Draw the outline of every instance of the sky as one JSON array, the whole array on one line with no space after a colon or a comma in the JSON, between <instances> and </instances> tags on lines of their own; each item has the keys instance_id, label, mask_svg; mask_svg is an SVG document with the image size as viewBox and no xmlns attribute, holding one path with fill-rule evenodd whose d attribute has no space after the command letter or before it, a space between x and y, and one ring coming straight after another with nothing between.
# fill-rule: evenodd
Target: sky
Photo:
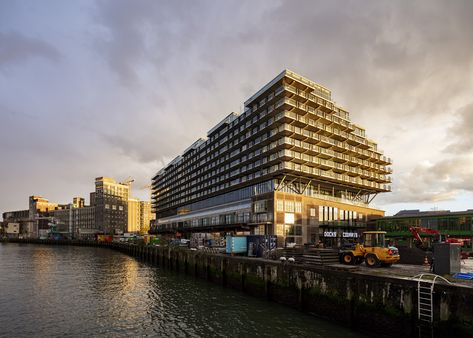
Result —
<instances>
[{"instance_id":1,"label":"sky","mask_svg":"<svg viewBox=\"0 0 473 338\"><path fill-rule=\"evenodd\" d=\"M211 1L104 0L50 1L0 0L0 212L27 209L29 195L40 195L59 203L70 203L74 195L89 198L96 177L107 176L122 180L133 176L133 195L145 199L150 197L147 186L156 172L231 112L242 110L243 102L284 69L290 69L331 89L333 99L350 112L352 121L366 128L367 136L377 142L385 155L393 159L392 192L377 195L372 205L391 215L402 209L441 210L464 210L473 208L473 42L473 1L408 0L322 1L217 0Z\"/></svg>"}]
</instances>

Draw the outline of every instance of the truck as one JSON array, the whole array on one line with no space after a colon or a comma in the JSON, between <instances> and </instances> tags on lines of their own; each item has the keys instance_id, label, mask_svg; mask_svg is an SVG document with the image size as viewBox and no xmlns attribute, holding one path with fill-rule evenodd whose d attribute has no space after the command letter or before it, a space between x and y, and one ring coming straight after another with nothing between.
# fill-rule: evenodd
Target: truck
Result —
<instances>
[{"instance_id":1,"label":"truck","mask_svg":"<svg viewBox=\"0 0 473 338\"><path fill-rule=\"evenodd\" d=\"M362 243L356 243L351 248L339 250L340 263L352 265L355 264L360 264L364 261L367 266L371 268L383 266L388 267L399 261L400 257L398 249L395 247L386 245L385 237L386 233L385 231L364 231L362 238Z\"/></svg>"}]
</instances>

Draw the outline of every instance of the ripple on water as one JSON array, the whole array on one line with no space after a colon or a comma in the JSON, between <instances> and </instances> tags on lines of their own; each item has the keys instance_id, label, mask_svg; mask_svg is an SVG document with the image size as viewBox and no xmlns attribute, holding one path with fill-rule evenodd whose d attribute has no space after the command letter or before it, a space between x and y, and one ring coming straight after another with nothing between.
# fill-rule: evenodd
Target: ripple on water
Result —
<instances>
[{"instance_id":1,"label":"ripple on water","mask_svg":"<svg viewBox=\"0 0 473 338\"><path fill-rule=\"evenodd\" d=\"M340 337L347 338L360 336L349 330L285 307L262 300L252 298L233 290L227 289L187 276L174 274L137 261L133 258L111 250L99 248L8 244L0 244L0 251L0 324L2 337L42 336L52 337L63 336L114 336L217 337Z\"/></svg>"}]
</instances>

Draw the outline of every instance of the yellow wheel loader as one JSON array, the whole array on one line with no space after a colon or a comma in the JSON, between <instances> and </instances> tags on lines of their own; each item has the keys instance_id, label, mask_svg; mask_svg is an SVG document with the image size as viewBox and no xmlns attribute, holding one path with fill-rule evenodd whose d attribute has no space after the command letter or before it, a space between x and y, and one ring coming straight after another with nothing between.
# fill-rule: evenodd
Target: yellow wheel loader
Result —
<instances>
[{"instance_id":1,"label":"yellow wheel loader","mask_svg":"<svg viewBox=\"0 0 473 338\"><path fill-rule=\"evenodd\" d=\"M367 231L363 233L363 240L362 244L358 243L349 249L340 250L340 262L344 264L360 264L364 261L368 267L390 266L394 263L398 262L400 258L397 248L385 246L385 236L386 232L382 231Z\"/></svg>"}]
</instances>

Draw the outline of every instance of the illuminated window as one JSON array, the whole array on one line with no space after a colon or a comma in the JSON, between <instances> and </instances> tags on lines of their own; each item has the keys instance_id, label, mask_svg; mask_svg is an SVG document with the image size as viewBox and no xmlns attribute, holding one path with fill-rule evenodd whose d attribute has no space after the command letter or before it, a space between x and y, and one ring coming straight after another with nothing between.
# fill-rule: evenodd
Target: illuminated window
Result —
<instances>
[{"instance_id":1,"label":"illuminated window","mask_svg":"<svg viewBox=\"0 0 473 338\"><path fill-rule=\"evenodd\" d=\"M316 215L316 209L314 208L310 208L310 215L311 217L315 217Z\"/></svg>"},{"instance_id":2,"label":"illuminated window","mask_svg":"<svg viewBox=\"0 0 473 338\"><path fill-rule=\"evenodd\" d=\"M285 201L285 211L288 212L294 212L294 202L292 201Z\"/></svg>"},{"instance_id":3,"label":"illuminated window","mask_svg":"<svg viewBox=\"0 0 473 338\"><path fill-rule=\"evenodd\" d=\"M283 200L277 200L276 203L276 208L278 212L280 212L284 211L284 209Z\"/></svg>"}]
</instances>

